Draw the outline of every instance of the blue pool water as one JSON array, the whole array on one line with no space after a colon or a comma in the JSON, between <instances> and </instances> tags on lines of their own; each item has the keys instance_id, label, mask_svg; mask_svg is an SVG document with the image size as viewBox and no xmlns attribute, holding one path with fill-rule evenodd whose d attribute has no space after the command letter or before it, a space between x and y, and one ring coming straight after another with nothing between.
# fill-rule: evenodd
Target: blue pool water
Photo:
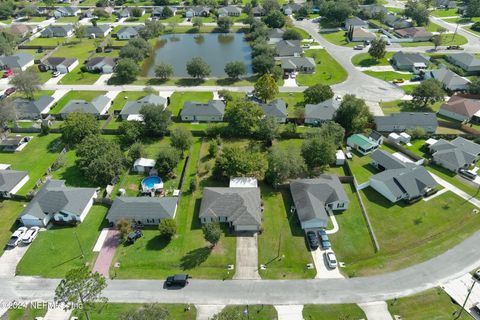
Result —
<instances>
[{"instance_id":1,"label":"blue pool water","mask_svg":"<svg viewBox=\"0 0 480 320\"><path fill-rule=\"evenodd\" d=\"M149 189L153 189L155 185L161 183L161 181L160 177L156 176L150 176L148 177L143 179L142 181L142 185Z\"/></svg>"}]
</instances>

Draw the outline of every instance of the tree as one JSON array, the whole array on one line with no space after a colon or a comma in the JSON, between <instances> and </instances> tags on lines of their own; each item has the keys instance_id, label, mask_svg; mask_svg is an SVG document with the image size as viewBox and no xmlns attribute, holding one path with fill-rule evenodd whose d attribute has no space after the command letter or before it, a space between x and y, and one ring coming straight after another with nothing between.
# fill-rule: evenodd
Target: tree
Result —
<instances>
[{"instance_id":1,"label":"tree","mask_svg":"<svg viewBox=\"0 0 480 320\"><path fill-rule=\"evenodd\" d=\"M102 296L102 292L107 286L105 278L97 272L93 273L85 266L81 267L68 271L64 279L60 282L55 291L55 302L64 305L66 309L72 309L76 305L81 305L85 316L87 320L90 320L89 311L94 308L96 303L105 303L109 300Z\"/></svg>"},{"instance_id":2,"label":"tree","mask_svg":"<svg viewBox=\"0 0 480 320\"><path fill-rule=\"evenodd\" d=\"M408 0L406 4L405 5L405 9L404 14L408 17L409 17L419 26L424 26L428 24L429 22L429 18L430 12L426 6L422 3L419 1L412 0Z\"/></svg>"},{"instance_id":3,"label":"tree","mask_svg":"<svg viewBox=\"0 0 480 320\"><path fill-rule=\"evenodd\" d=\"M227 106L225 114L225 118L229 125L231 132L234 132L237 136L242 137L246 137L251 135L256 132L259 124L259 120L264 114L262 110L259 105L251 101L240 100L238 101L234 101Z\"/></svg>"},{"instance_id":4,"label":"tree","mask_svg":"<svg viewBox=\"0 0 480 320\"><path fill-rule=\"evenodd\" d=\"M86 29L85 25L76 24L75 27L75 36L80 39L87 37Z\"/></svg>"},{"instance_id":5,"label":"tree","mask_svg":"<svg viewBox=\"0 0 480 320\"><path fill-rule=\"evenodd\" d=\"M97 121L93 115L84 113L82 112L76 111L69 114L63 123L61 127L62 137L62 141L67 145L74 145L79 143L88 136L93 135L99 134L100 130Z\"/></svg>"},{"instance_id":6,"label":"tree","mask_svg":"<svg viewBox=\"0 0 480 320\"><path fill-rule=\"evenodd\" d=\"M177 230L176 223L174 219L166 218L165 219L161 219L159 226L160 235L165 238L169 240L175 235Z\"/></svg>"},{"instance_id":7,"label":"tree","mask_svg":"<svg viewBox=\"0 0 480 320\"><path fill-rule=\"evenodd\" d=\"M137 63L133 60L128 58L124 58L119 60L114 70L116 79L121 82L124 83L128 83L134 81L140 72L140 69Z\"/></svg>"},{"instance_id":8,"label":"tree","mask_svg":"<svg viewBox=\"0 0 480 320\"><path fill-rule=\"evenodd\" d=\"M380 59L384 58L386 53L386 41L381 38L375 38L371 43L370 47L368 51L371 57L378 61Z\"/></svg>"},{"instance_id":9,"label":"tree","mask_svg":"<svg viewBox=\"0 0 480 320\"><path fill-rule=\"evenodd\" d=\"M128 156L129 163L133 165L134 161L138 159L145 156L145 152L143 144L139 142L134 142L130 147L128 151L127 158Z\"/></svg>"},{"instance_id":10,"label":"tree","mask_svg":"<svg viewBox=\"0 0 480 320\"><path fill-rule=\"evenodd\" d=\"M467 4L465 13L467 17L476 17L480 16L480 0L470 0L466 2Z\"/></svg>"},{"instance_id":11,"label":"tree","mask_svg":"<svg viewBox=\"0 0 480 320\"><path fill-rule=\"evenodd\" d=\"M238 79L241 75L245 75L246 73L246 67L244 63L240 61L233 61L226 64L224 70L227 75L231 78L234 79Z\"/></svg>"},{"instance_id":12,"label":"tree","mask_svg":"<svg viewBox=\"0 0 480 320\"><path fill-rule=\"evenodd\" d=\"M283 40L302 40L303 38L299 31L298 31L295 29L287 29L282 36Z\"/></svg>"},{"instance_id":13,"label":"tree","mask_svg":"<svg viewBox=\"0 0 480 320\"><path fill-rule=\"evenodd\" d=\"M263 179L266 170L267 164L266 160L263 154L259 152L244 149L237 146L225 146L220 154L216 159L213 171L214 176L218 179L234 177L240 177L244 176L249 177L254 177L258 179Z\"/></svg>"},{"instance_id":14,"label":"tree","mask_svg":"<svg viewBox=\"0 0 480 320\"><path fill-rule=\"evenodd\" d=\"M119 55L120 59L123 59L128 58L133 60L138 63L142 61L145 57L140 49L134 46L130 45L127 45L121 48Z\"/></svg>"},{"instance_id":15,"label":"tree","mask_svg":"<svg viewBox=\"0 0 480 320\"><path fill-rule=\"evenodd\" d=\"M412 92L413 101L416 106L420 108L427 108L429 104L444 100L445 93L440 82L434 79L429 79L422 81L420 85L416 86Z\"/></svg>"},{"instance_id":16,"label":"tree","mask_svg":"<svg viewBox=\"0 0 480 320\"><path fill-rule=\"evenodd\" d=\"M156 166L158 172L165 175L169 175L174 171L181 159L179 151L172 147L168 146L161 149L157 157Z\"/></svg>"},{"instance_id":17,"label":"tree","mask_svg":"<svg viewBox=\"0 0 480 320\"><path fill-rule=\"evenodd\" d=\"M336 112L333 120L342 126L345 130L348 135L352 133L362 132L367 125L369 123L373 120L373 116L370 112L368 107L363 99L358 98L354 95L345 95L342 100L342 102Z\"/></svg>"},{"instance_id":18,"label":"tree","mask_svg":"<svg viewBox=\"0 0 480 320\"><path fill-rule=\"evenodd\" d=\"M148 304L136 309L126 311L120 315L120 320L167 320L171 319L168 311L163 306L156 304Z\"/></svg>"},{"instance_id":19,"label":"tree","mask_svg":"<svg viewBox=\"0 0 480 320\"><path fill-rule=\"evenodd\" d=\"M255 56L252 60L252 70L256 73L260 74L261 75L268 73L274 68L275 64L275 62L273 56L265 54L260 54L262 55Z\"/></svg>"},{"instance_id":20,"label":"tree","mask_svg":"<svg viewBox=\"0 0 480 320\"><path fill-rule=\"evenodd\" d=\"M165 29L165 27L160 21L154 20L147 20L145 23L145 27L139 30L139 34L142 38L147 40L150 39L158 37Z\"/></svg>"},{"instance_id":21,"label":"tree","mask_svg":"<svg viewBox=\"0 0 480 320\"><path fill-rule=\"evenodd\" d=\"M480 79L479 77L475 77L467 86L467 89L468 93L477 95L480 94Z\"/></svg>"},{"instance_id":22,"label":"tree","mask_svg":"<svg viewBox=\"0 0 480 320\"><path fill-rule=\"evenodd\" d=\"M132 230L132 222L126 219L122 218L116 222L116 227L120 234L121 239L125 239L125 238Z\"/></svg>"},{"instance_id":23,"label":"tree","mask_svg":"<svg viewBox=\"0 0 480 320\"><path fill-rule=\"evenodd\" d=\"M5 100L0 100L0 132L4 130L3 129L8 123L8 122L17 120L17 114L14 105L10 99L3 99Z\"/></svg>"},{"instance_id":24,"label":"tree","mask_svg":"<svg viewBox=\"0 0 480 320\"><path fill-rule=\"evenodd\" d=\"M171 8L167 6L166 5L163 9L162 13L162 17L166 19L173 16L173 12Z\"/></svg>"},{"instance_id":25,"label":"tree","mask_svg":"<svg viewBox=\"0 0 480 320\"><path fill-rule=\"evenodd\" d=\"M263 8L267 14L274 10L278 11L280 10L280 6L277 0L264 0L263 3Z\"/></svg>"},{"instance_id":26,"label":"tree","mask_svg":"<svg viewBox=\"0 0 480 320\"><path fill-rule=\"evenodd\" d=\"M284 182L288 179L292 178L296 178L300 176L304 173L306 168L304 160L298 152L293 152L277 146L273 146L270 150L267 156L268 167L265 174L265 180L274 187L276 187Z\"/></svg>"},{"instance_id":27,"label":"tree","mask_svg":"<svg viewBox=\"0 0 480 320\"><path fill-rule=\"evenodd\" d=\"M336 146L332 141L326 140L320 137L316 137L305 140L302 144L301 154L304 159L306 164L311 171L318 168L322 169L331 164L335 162L336 156Z\"/></svg>"},{"instance_id":28,"label":"tree","mask_svg":"<svg viewBox=\"0 0 480 320\"><path fill-rule=\"evenodd\" d=\"M256 96L265 102L266 102L273 99L279 92L278 86L273 78L270 74L264 74L264 75L260 77L257 81L254 86L254 91Z\"/></svg>"},{"instance_id":29,"label":"tree","mask_svg":"<svg viewBox=\"0 0 480 320\"><path fill-rule=\"evenodd\" d=\"M209 66L202 58L198 57L194 57L189 62L188 61L186 66L188 74L192 77L201 79L206 77L211 74L210 73L211 71Z\"/></svg>"},{"instance_id":30,"label":"tree","mask_svg":"<svg viewBox=\"0 0 480 320\"><path fill-rule=\"evenodd\" d=\"M334 93L330 86L327 85L317 84L307 88L304 92L304 99L305 103L310 104L317 104L321 102L325 101L334 97Z\"/></svg>"},{"instance_id":31,"label":"tree","mask_svg":"<svg viewBox=\"0 0 480 320\"><path fill-rule=\"evenodd\" d=\"M155 0L153 1L156 6L165 6L169 5L169 0Z\"/></svg>"},{"instance_id":32,"label":"tree","mask_svg":"<svg viewBox=\"0 0 480 320\"><path fill-rule=\"evenodd\" d=\"M264 141L264 142L267 146L271 146L273 141L274 140L278 138L280 134L280 126L274 117L270 117L268 116L261 119L259 125L257 136L260 140Z\"/></svg>"},{"instance_id":33,"label":"tree","mask_svg":"<svg viewBox=\"0 0 480 320\"><path fill-rule=\"evenodd\" d=\"M15 87L17 91L22 93L30 99L32 99L35 93L40 90L40 86L41 84L40 79L38 75L35 71L29 70L24 71L17 71L14 76L10 79L9 83Z\"/></svg>"},{"instance_id":34,"label":"tree","mask_svg":"<svg viewBox=\"0 0 480 320\"><path fill-rule=\"evenodd\" d=\"M435 34L437 35L433 35L431 40L434 44L434 50L437 50L438 47L442 45L443 39L442 35L440 34Z\"/></svg>"},{"instance_id":35,"label":"tree","mask_svg":"<svg viewBox=\"0 0 480 320\"><path fill-rule=\"evenodd\" d=\"M144 133L144 126L142 122L138 121L122 121L122 122L119 127L120 136L120 140L124 146L127 146L132 144L140 140Z\"/></svg>"},{"instance_id":36,"label":"tree","mask_svg":"<svg viewBox=\"0 0 480 320\"><path fill-rule=\"evenodd\" d=\"M155 137L160 137L164 136L167 132L168 127L171 122L171 112L161 106L151 104L147 104L141 108L140 113L143 117L145 125L145 130L148 135Z\"/></svg>"},{"instance_id":37,"label":"tree","mask_svg":"<svg viewBox=\"0 0 480 320\"><path fill-rule=\"evenodd\" d=\"M110 17L110 14L103 9L101 8L96 8L95 10L94 8L93 15L99 18L106 18Z\"/></svg>"},{"instance_id":38,"label":"tree","mask_svg":"<svg viewBox=\"0 0 480 320\"><path fill-rule=\"evenodd\" d=\"M1 2L0 3L0 19L7 19L11 17L14 13L15 8L15 4L11 1L3 1Z\"/></svg>"},{"instance_id":39,"label":"tree","mask_svg":"<svg viewBox=\"0 0 480 320\"><path fill-rule=\"evenodd\" d=\"M210 157L213 158L216 156L219 150L220 144L219 139L212 139L209 144L208 152Z\"/></svg>"},{"instance_id":40,"label":"tree","mask_svg":"<svg viewBox=\"0 0 480 320\"><path fill-rule=\"evenodd\" d=\"M282 28L285 24L285 17L283 13L278 10L272 10L264 19L265 24L271 28Z\"/></svg>"},{"instance_id":41,"label":"tree","mask_svg":"<svg viewBox=\"0 0 480 320\"><path fill-rule=\"evenodd\" d=\"M141 17L143 12L141 8L137 7L134 7L131 9L131 13L133 17L137 18Z\"/></svg>"},{"instance_id":42,"label":"tree","mask_svg":"<svg viewBox=\"0 0 480 320\"><path fill-rule=\"evenodd\" d=\"M204 239L210 243L212 247L216 247L215 246L218 242L220 240L221 234L222 231L219 223L217 222L213 222L209 223L206 223L202 225L202 229L204 237Z\"/></svg>"},{"instance_id":43,"label":"tree","mask_svg":"<svg viewBox=\"0 0 480 320\"><path fill-rule=\"evenodd\" d=\"M232 18L227 16L228 17L219 17L217 21L218 28L223 32L229 32L234 23Z\"/></svg>"},{"instance_id":44,"label":"tree","mask_svg":"<svg viewBox=\"0 0 480 320\"><path fill-rule=\"evenodd\" d=\"M351 3L345 0L338 1L324 1L320 7L320 13L324 20L333 26L339 26L353 13L354 9Z\"/></svg>"},{"instance_id":45,"label":"tree","mask_svg":"<svg viewBox=\"0 0 480 320\"><path fill-rule=\"evenodd\" d=\"M194 17L192 20L192 23L193 27L197 29L198 30L203 26L203 22L202 18L198 17Z\"/></svg>"},{"instance_id":46,"label":"tree","mask_svg":"<svg viewBox=\"0 0 480 320\"><path fill-rule=\"evenodd\" d=\"M174 72L173 66L167 63L160 63L156 65L155 70L155 76L163 80L167 80L171 77L173 76Z\"/></svg>"},{"instance_id":47,"label":"tree","mask_svg":"<svg viewBox=\"0 0 480 320\"><path fill-rule=\"evenodd\" d=\"M172 130L170 134L171 142L172 146L181 151L183 158L183 153L190 148L193 143L193 137L191 131L188 130L183 127L176 127L176 128Z\"/></svg>"},{"instance_id":48,"label":"tree","mask_svg":"<svg viewBox=\"0 0 480 320\"><path fill-rule=\"evenodd\" d=\"M345 136L345 130L342 126L335 122L331 121L325 123L319 128L318 132L318 136L326 140L332 141L336 146L341 146Z\"/></svg>"},{"instance_id":49,"label":"tree","mask_svg":"<svg viewBox=\"0 0 480 320\"><path fill-rule=\"evenodd\" d=\"M19 41L19 37L18 37L7 30L0 30L0 55L12 55L15 51L17 49L17 45Z\"/></svg>"}]
</instances>

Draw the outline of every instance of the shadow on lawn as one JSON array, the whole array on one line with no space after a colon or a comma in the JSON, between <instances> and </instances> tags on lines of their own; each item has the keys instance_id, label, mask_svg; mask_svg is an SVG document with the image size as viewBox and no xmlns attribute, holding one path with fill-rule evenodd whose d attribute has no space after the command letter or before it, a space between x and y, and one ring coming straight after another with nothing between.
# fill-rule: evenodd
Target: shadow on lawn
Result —
<instances>
[{"instance_id":1,"label":"shadow on lawn","mask_svg":"<svg viewBox=\"0 0 480 320\"><path fill-rule=\"evenodd\" d=\"M207 247L198 248L189 252L184 256L181 258L180 267L184 270L189 270L199 266L200 265L207 260L211 252L212 251L210 247L206 246Z\"/></svg>"},{"instance_id":2,"label":"shadow on lawn","mask_svg":"<svg viewBox=\"0 0 480 320\"><path fill-rule=\"evenodd\" d=\"M158 251L162 250L166 247L167 247L171 240L160 236L161 235L158 235L153 238L149 240L148 241L145 246L145 249L151 251Z\"/></svg>"}]
</instances>

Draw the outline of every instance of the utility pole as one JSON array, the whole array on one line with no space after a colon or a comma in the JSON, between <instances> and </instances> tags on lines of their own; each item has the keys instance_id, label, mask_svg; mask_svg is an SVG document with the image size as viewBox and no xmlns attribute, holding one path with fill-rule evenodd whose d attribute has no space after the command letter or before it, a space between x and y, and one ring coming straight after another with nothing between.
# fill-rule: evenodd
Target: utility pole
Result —
<instances>
[{"instance_id":1,"label":"utility pole","mask_svg":"<svg viewBox=\"0 0 480 320\"><path fill-rule=\"evenodd\" d=\"M452 42L453 42L457 33L459 27L459 23L457 22L455 31L452 38Z\"/></svg>"},{"instance_id":2,"label":"utility pole","mask_svg":"<svg viewBox=\"0 0 480 320\"><path fill-rule=\"evenodd\" d=\"M474 279L473 278L473 282L469 290L464 302L461 307L457 315L454 319L455 320L459 319L462 313L470 295L477 281Z\"/></svg>"},{"instance_id":3,"label":"utility pole","mask_svg":"<svg viewBox=\"0 0 480 320\"><path fill-rule=\"evenodd\" d=\"M85 255L81 244L77 234L76 231L74 233L81 252L81 256L83 260L85 257Z\"/></svg>"}]
</instances>

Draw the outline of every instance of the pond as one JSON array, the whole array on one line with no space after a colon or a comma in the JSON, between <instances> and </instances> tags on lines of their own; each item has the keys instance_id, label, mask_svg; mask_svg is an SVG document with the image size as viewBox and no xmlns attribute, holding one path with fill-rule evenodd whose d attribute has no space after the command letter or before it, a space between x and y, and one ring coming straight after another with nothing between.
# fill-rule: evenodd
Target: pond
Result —
<instances>
[{"instance_id":1,"label":"pond","mask_svg":"<svg viewBox=\"0 0 480 320\"><path fill-rule=\"evenodd\" d=\"M179 34L165 35L160 37L155 47L155 52L153 56L146 60L143 68L145 77L154 77L154 70L156 65L160 63L167 63L173 65L175 77L189 77L186 68L186 63L195 57L200 57L210 66L211 72L210 77L226 77L224 70L226 64L233 61L242 61L247 66L247 75L252 75L251 56L251 48L247 41L245 41L243 33L230 33L226 34L211 33L207 34Z\"/></svg>"}]
</instances>

